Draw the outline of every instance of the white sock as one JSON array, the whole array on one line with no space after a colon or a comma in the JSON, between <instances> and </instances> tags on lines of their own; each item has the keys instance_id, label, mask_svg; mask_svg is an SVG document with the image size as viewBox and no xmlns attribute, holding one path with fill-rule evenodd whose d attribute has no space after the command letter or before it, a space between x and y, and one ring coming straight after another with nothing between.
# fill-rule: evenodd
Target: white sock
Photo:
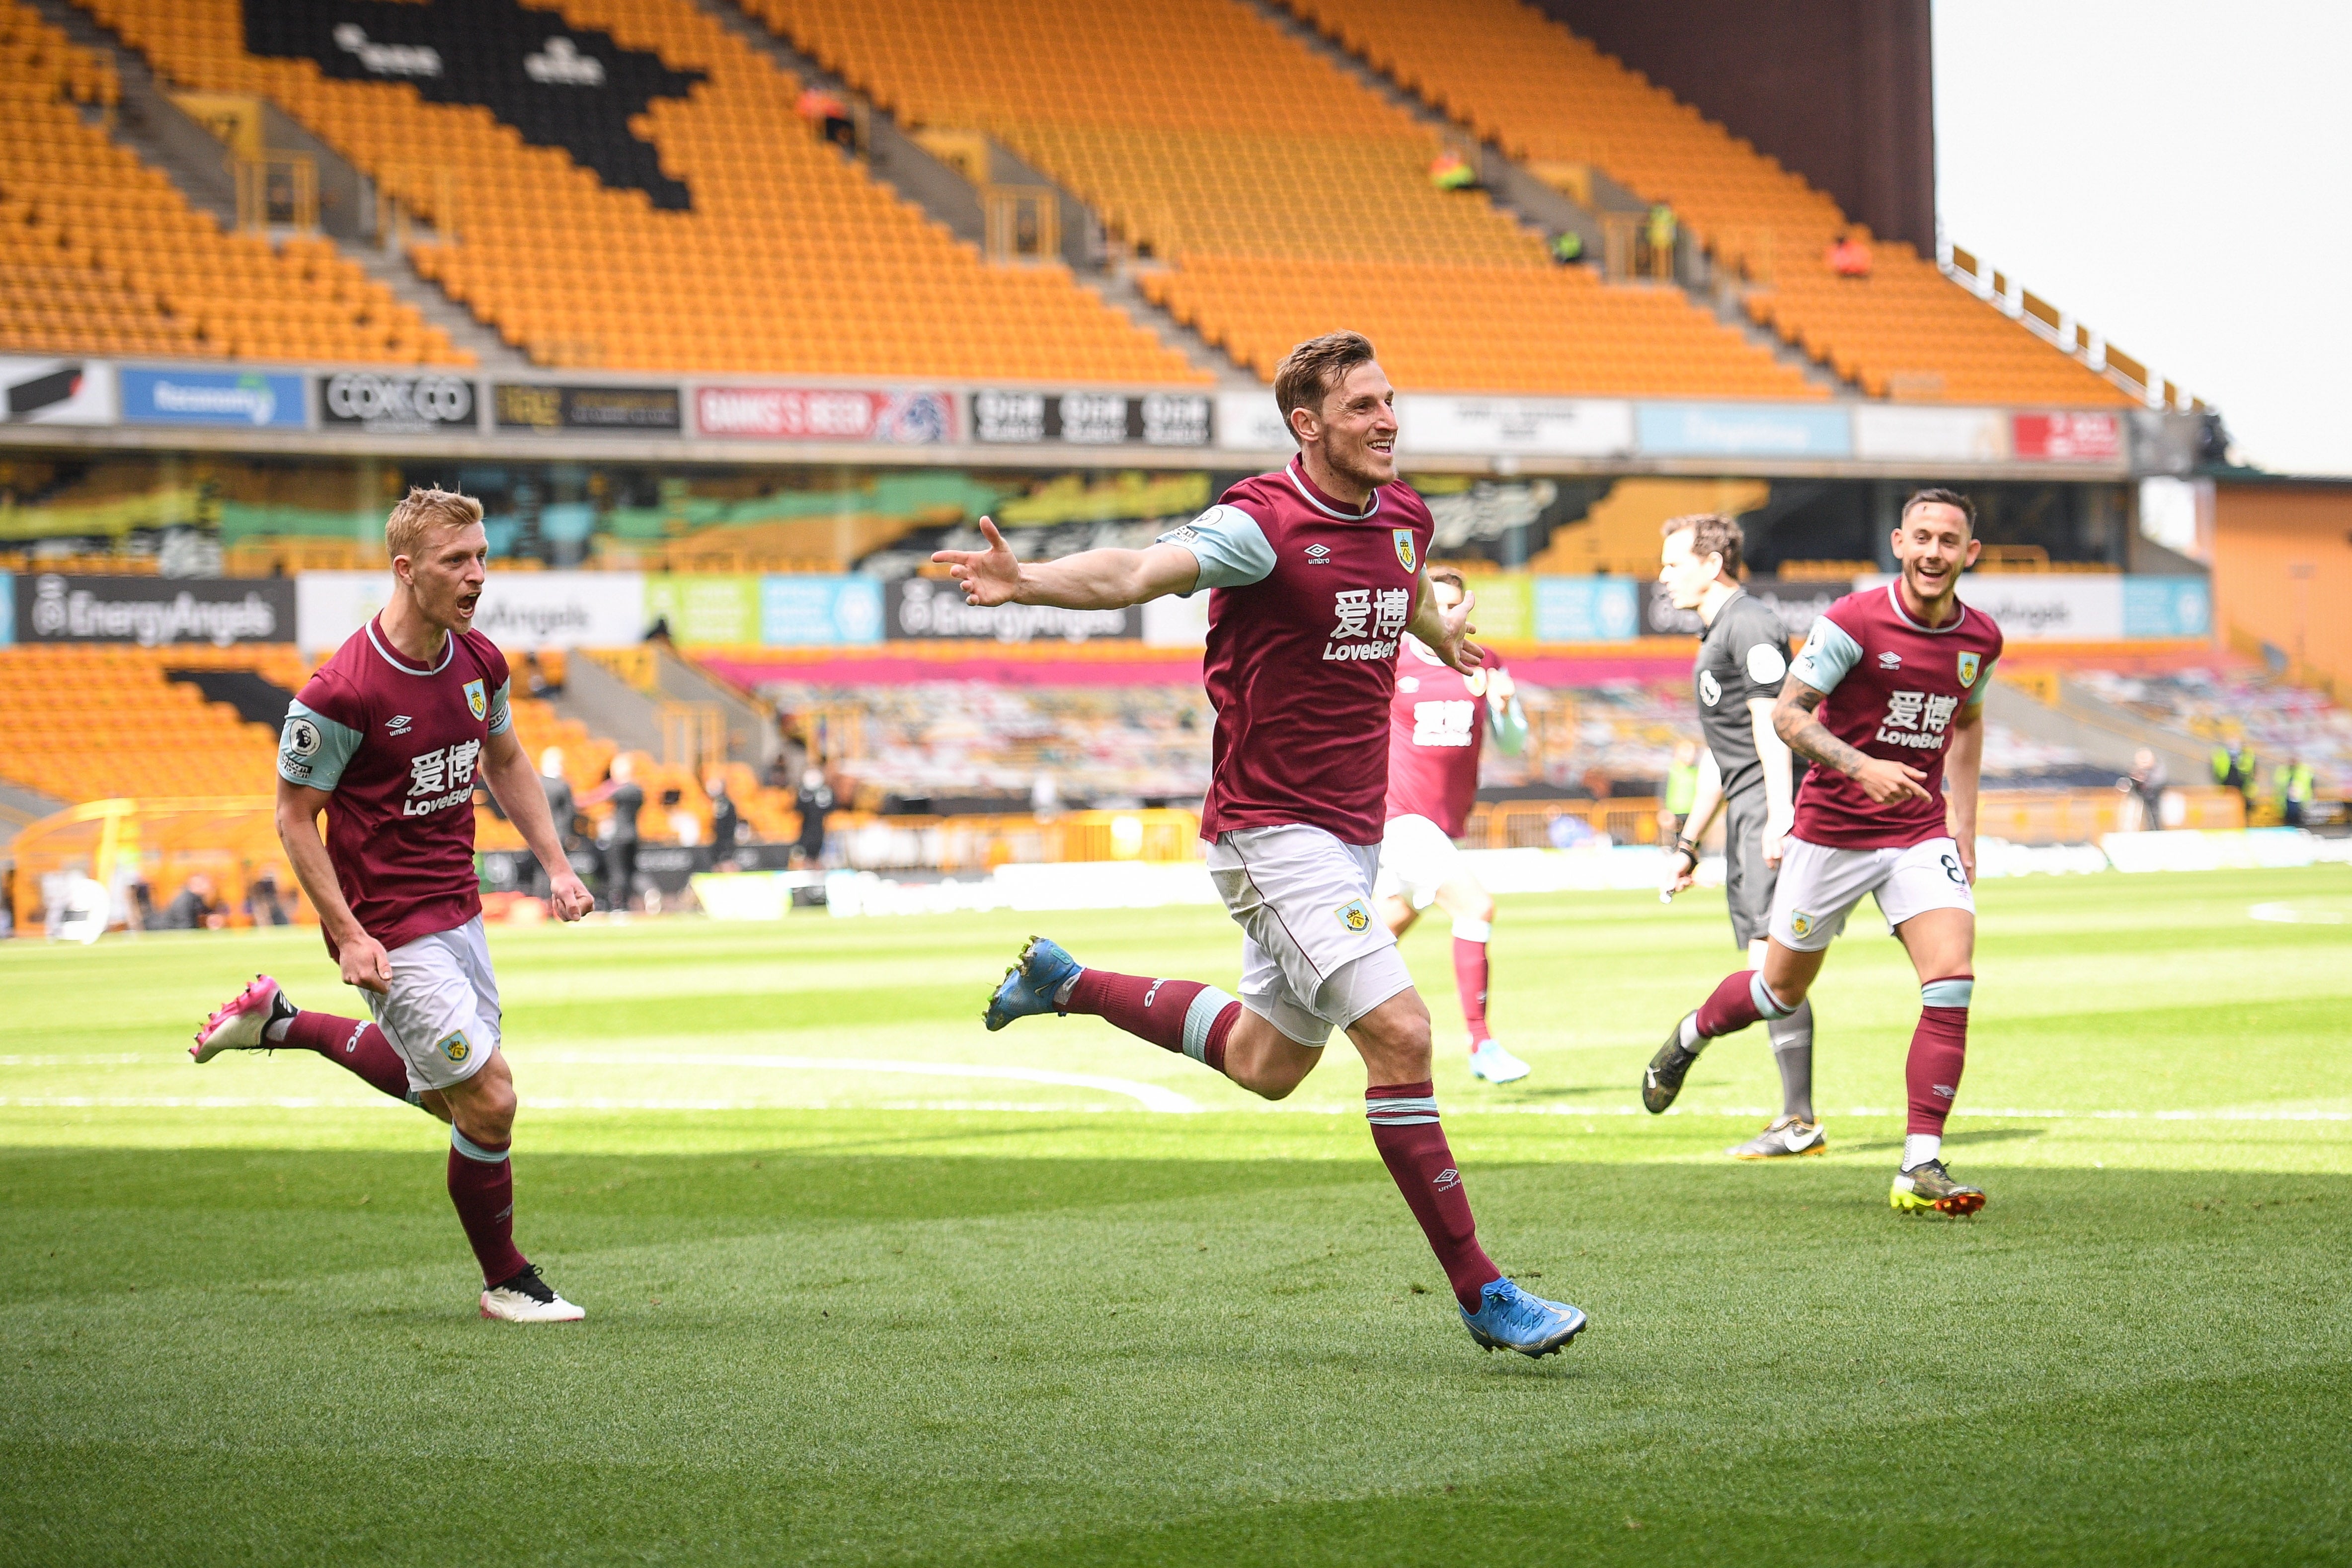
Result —
<instances>
[{"instance_id":1,"label":"white sock","mask_svg":"<svg viewBox=\"0 0 2352 1568\"><path fill-rule=\"evenodd\" d=\"M1906 1134L1900 1169L1907 1172L1927 1162L1940 1158L1940 1134Z\"/></svg>"},{"instance_id":2,"label":"white sock","mask_svg":"<svg viewBox=\"0 0 2352 1568\"><path fill-rule=\"evenodd\" d=\"M1682 1048L1686 1051L1696 1053L1703 1047L1705 1042L1698 1031L1696 1012L1685 1016L1679 1027L1679 1038Z\"/></svg>"},{"instance_id":3,"label":"white sock","mask_svg":"<svg viewBox=\"0 0 2352 1568\"><path fill-rule=\"evenodd\" d=\"M1075 987L1083 972L1078 974L1074 974L1056 988L1054 997L1056 1007L1066 1008Z\"/></svg>"}]
</instances>

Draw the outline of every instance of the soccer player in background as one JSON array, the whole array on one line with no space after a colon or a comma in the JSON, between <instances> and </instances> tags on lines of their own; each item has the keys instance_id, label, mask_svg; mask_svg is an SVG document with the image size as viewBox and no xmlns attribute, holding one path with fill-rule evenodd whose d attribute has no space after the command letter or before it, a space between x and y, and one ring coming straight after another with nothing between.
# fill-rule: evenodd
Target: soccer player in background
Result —
<instances>
[{"instance_id":1,"label":"soccer player in background","mask_svg":"<svg viewBox=\"0 0 2352 1568\"><path fill-rule=\"evenodd\" d=\"M278 832L345 982L364 994L373 1023L298 1009L273 978L262 974L206 1020L190 1054L201 1064L229 1049L307 1048L386 1094L416 1105L451 1125L447 1190L484 1275L482 1317L528 1322L577 1321L583 1310L561 1298L514 1245L510 1145L517 1095L500 1046L500 1005L484 934L474 859L472 795L477 772L539 858L558 918L576 921L593 906L562 849L544 792L511 726L509 668L495 644L470 627L486 577L487 542L478 501L459 494L419 487L392 510L385 532L394 581L385 607L315 673L291 705L280 738Z\"/></svg>"},{"instance_id":2,"label":"soccer player in background","mask_svg":"<svg viewBox=\"0 0 2352 1568\"><path fill-rule=\"evenodd\" d=\"M984 1020L992 1031L1026 1015L1090 1013L1170 1052L1182 1052L1269 1100L1284 1098L1318 1065L1333 1026L1347 1031L1368 1067L1366 1110L1374 1142L1446 1274L1468 1330L1479 1345L1549 1355L1584 1328L1585 1313L1521 1290L1484 1253L1433 1099L1430 1017L1372 901L1387 779L1389 719L1400 640L1408 631L1463 674L1483 668L1481 651L1466 641L1470 600L1442 610L1421 565L1433 527L1422 499L1397 480L1393 391L1362 335L1339 331L1297 345L1276 370L1275 396L1300 451L1284 469L1237 483L1209 510L1143 551L1094 550L1045 563L1022 564L986 519L987 551L939 552L972 603L1112 608L1211 590L1204 682L1216 712L1212 783L1202 821L1209 872L1244 937L1241 998L1196 982L1124 975L1084 967L1054 942L1033 938L992 998Z\"/></svg>"},{"instance_id":3,"label":"soccer player in background","mask_svg":"<svg viewBox=\"0 0 2352 1568\"><path fill-rule=\"evenodd\" d=\"M1979 553L1972 503L1950 489L1928 489L1906 500L1893 537L1896 580L1839 598L1815 625L1780 693L1772 716L1780 738L1815 764L1798 789L1793 829L1785 842L1763 963L1729 976L1672 1031L1645 1072L1643 1100L1654 1112L1671 1102L1705 1043L1763 1019L1788 1018L1804 1000L1830 944L1865 892L1909 953L1920 983L1921 1012L1906 1063L1908 1124L1889 1203L1896 1211L1973 1215L1986 1203L1984 1192L1954 1180L1940 1158L1941 1133L1961 1079L1973 980L1975 838L1982 741L1982 702L2004 640L1992 620L1958 599L1958 579Z\"/></svg>"},{"instance_id":4,"label":"soccer player in background","mask_svg":"<svg viewBox=\"0 0 2352 1568\"><path fill-rule=\"evenodd\" d=\"M1525 745L1528 725L1507 669L1491 650L1484 650L1482 667L1467 676L1408 632L1403 637L1391 711L1386 813L1375 891L1381 920L1400 938L1433 902L1452 916L1453 954L1458 997L1470 1043L1472 1076L1500 1085L1526 1077L1530 1068L1491 1037L1486 1015L1490 976L1488 952L1496 903L1464 861L1455 844L1475 800L1483 743L1489 734L1507 754L1517 754ZM1441 611L1451 611L1468 593L1459 570L1439 564L1424 573Z\"/></svg>"},{"instance_id":5,"label":"soccer player in background","mask_svg":"<svg viewBox=\"0 0 2352 1568\"><path fill-rule=\"evenodd\" d=\"M1790 751L1773 730L1772 713L1790 659L1786 633L1776 614L1740 586L1744 534L1736 518L1710 513L1671 519L1663 525L1661 581L1675 607L1696 613L1704 627L1692 678L1705 742L1695 796L1670 852L1661 893L1669 898L1693 885L1702 841L1717 816L1728 810L1725 844L1727 900L1735 942L1746 951L1749 969L1762 968L1775 879L1793 814L1794 771ZM1812 1005L1809 999L1768 1028L1783 1089L1782 1112L1760 1134L1729 1151L1741 1159L1781 1158L1822 1152L1827 1143L1811 1103ZM1675 1097L1644 1084L1644 1101L1660 1112Z\"/></svg>"}]
</instances>

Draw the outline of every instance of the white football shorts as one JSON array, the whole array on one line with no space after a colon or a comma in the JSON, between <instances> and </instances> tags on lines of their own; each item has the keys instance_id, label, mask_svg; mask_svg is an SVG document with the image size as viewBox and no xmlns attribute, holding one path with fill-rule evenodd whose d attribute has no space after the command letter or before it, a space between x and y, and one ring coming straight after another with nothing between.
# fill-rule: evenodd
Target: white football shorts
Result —
<instances>
[{"instance_id":1,"label":"white football shorts","mask_svg":"<svg viewBox=\"0 0 2352 1568\"><path fill-rule=\"evenodd\" d=\"M1385 826L1375 887L1375 898L1403 897L1415 910L1426 910L1435 900L1439 888L1460 873L1460 849L1437 824L1423 816L1405 815L1390 819Z\"/></svg>"},{"instance_id":2,"label":"white football shorts","mask_svg":"<svg viewBox=\"0 0 2352 1568\"><path fill-rule=\"evenodd\" d=\"M1769 933L1784 946L1799 952L1820 952L1842 932L1848 914L1865 893L1874 896L1890 931L1917 914L1938 909L1975 910L1973 897L1953 838L1941 837L1906 847L1845 848L1816 845L1793 837L1786 838L1774 892Z\"/></svg>"},{"instance_id":3,"label":"white football shorts","mask_svg":"<svg viewBox=\"0 0 2352 1568\"><path fill-rule=\"evenodd\" d=\"M375 1022L405 1061L411 1092L445 1089L466 1080L481 1068L499 1045L500 1003L479 915L459 927L423 937L388 952L392 976L388 995L362 991Z\"/></svg>"},{"instance_id":4,"label":"white football shorts","mask_svg":"<svg viewBox=\"0 0 2352 1568\"><path fill-rule=\"evenodd\" d=\"M1392 936L1375 912L1371 900L1379 847L1346 845L1324 829L1302 825L1242 829L1223 833L1207 847L1206 864L1231 915L1244 931L1241 1001L1299 1044L1318 1047L1327 1043L1333 1025L1345 1028L1412 984Z\"/></svg>"}]
</instances>

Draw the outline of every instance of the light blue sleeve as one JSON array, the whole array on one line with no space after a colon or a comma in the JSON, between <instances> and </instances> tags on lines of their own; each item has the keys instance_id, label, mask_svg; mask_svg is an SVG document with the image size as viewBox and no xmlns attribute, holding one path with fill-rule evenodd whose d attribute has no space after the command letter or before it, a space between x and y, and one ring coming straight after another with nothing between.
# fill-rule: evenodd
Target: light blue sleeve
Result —
<instances>
[{"instance_id":1,"label":"light blue sleeve","mask_svg":"<svg viewBox=\"0 0 2352 1568\"><path fill-rule=\"evenodd\" d=\"M333 791L362 739L360 731L317 712L297 700L291 702L282 729L278 762L278 775L287 782L323 791Z\"/></svg>"},{"instance_id":2,"label":"light blue sleeve","mask_svg":"<svg viewBox=\"0 0 2352 1568\"><path fill-rule=\"evenodd\" d=\"M488 734L496 735L506 731L513 727L510 707L511 679L497 688L490 700L488 710Z\"/></svg>"},{"instance_id":3,"label":"light blue sleeve","mask_svg":"<svg viewBox=\"0 0 2352 1568\"><path fill-rule=\"evenodd\" d=\"M1222 503L1207 510L1192 521L1160 534L1156 542L1181 546L1195 555L1199 570L1193 591L1212 588L1246 586L1265 580L1274 571L1275 554L1258 522L1241 508Z\"/></svg>"},{"instance_id":4,"label":"light blue sleeve","mask_svg":"<svg viewBox=\"0 0 2352 1568\"><path fill-rule=\"evenodd\" d=\"M1807 686L1826 694L1833 689L1863 658L1863 647L1848 632L1825 615L1818 619L1790 669L1794 676Z\"/></svg>"},{"instance_id":5,"label":"light blue sleeve","mask_svg":"<svg viewBox=\"0 0 2352 1568\"><path fill-rule=\"evenodd\" d=\"M1964 705L1964 710L1972 710L1981 708L1990 687L1996 660L1988 660L1983 662L1975 682Z\"/></svg>"}]
</instances>

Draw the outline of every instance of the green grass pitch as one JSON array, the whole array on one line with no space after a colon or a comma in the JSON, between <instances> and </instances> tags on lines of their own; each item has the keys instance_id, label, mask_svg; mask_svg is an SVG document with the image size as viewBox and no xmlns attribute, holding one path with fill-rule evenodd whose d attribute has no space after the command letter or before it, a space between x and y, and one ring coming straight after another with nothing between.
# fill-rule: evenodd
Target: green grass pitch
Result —
<instances>
[{"instance_id":1,"label":"green grass pitch","mask_svg":"<svg viewBox=\"0 0 2352 1568\"><path fill-rule=\"evenodd\" d=\"M1024 933L1043 930L1104 966L1234 983L1236 937L1216 910L720 926L684 921L493 934L519 1086L519 1240L591 1317L572 1328L517 1328L477 1320L471 1260L443 1194L443 1131L301 1052L187 1063L192 1026L245 975L268 967L308 1005L355 1011L308 935L152 938L68 951L19 941L0 961L0 1563L2344 1563L2352 1547L2352 870L2306 870L1988 884L1970 1060L1947 1155L1992 1196L1977 1221L1907 1220L1886 1208L1916 991L1900 951L1862 910L1817 990L1829 1157L1758 1167L1722 1157L1777 1100L1761 1030L1716 1046L1670 1117L1635 1110L1642 1061L1735 958L1718 900L1601 896L1506 900L1496 938L1495 1025L1537 1073L1504 1090L1468 1080L1442 924L1407 941L1439 1022L1439 1093L1488 1247L1508 1271L1591 1312L1589 1334L1545 1363L1476 1352L1361 1123L1361 1070L1343 1045L1292 1102L1265 1108L1192 1065L1078 1018L982 1032L980 1004Z\"/></svg>"}]
</instances>

